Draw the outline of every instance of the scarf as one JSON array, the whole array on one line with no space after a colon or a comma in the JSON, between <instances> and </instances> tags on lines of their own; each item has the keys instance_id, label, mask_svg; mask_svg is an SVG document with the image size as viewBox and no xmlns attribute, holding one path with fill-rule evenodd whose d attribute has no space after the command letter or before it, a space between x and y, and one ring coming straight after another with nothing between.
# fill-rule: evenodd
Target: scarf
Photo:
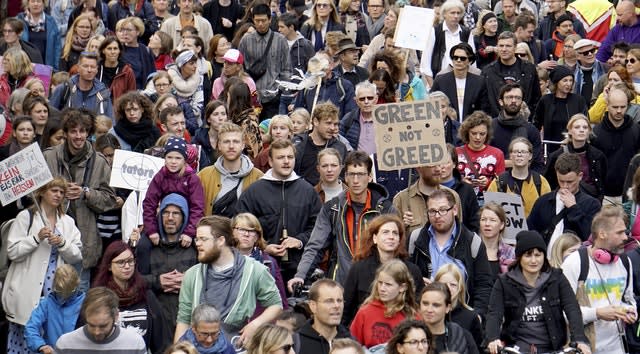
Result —
<instances>
[{"instance_id":1,"label":"scarf","mask_svg":"<svg viewBox=\"0 0 640 354\"><path fill-rule=\"evenodd\" d=\"M134 286L123 289L117 284L113 278L112 278L107 281L106 287L114 291L118 295L120 308L131 306L139 303L145 300L145 293L141 286ZM134 277L136 276L134 273Z\"/></svg>"},{"instance_id":2,"label":"scarf","mask_svg":"<svg viewBox=\"0 0 640 354\"><path fill-rule=\"evenodd\" d=\"M201 81L201 77L198 73L193 75L187 79L183 78L177 66L173 65L167 71L172 80L173 86L175 90L177 95L183 98L190 98L197 90L200 85Z\"/></svg>"},{"instance_id":3,"label":"scarf","mask_svg":"<svg viewBox=\"0 0 640 354\"><path fill-rule=\"evenodd\" d=\"M25 14L24 18L30 30L34 32L40 32L45 31L45 13L43 12L41 13L40 18L36 21L31 14L28 9L26 11L25 9Z\"/></svg>"},{"instance_id":4,"label":"scarf","mask_svg":"<svg viewBox=\"0 0 640 354\"><path fill-rule=\"evenodd\" d=\"M86 158L86 155L90 152L89 143L85 141L85 145L82 150L75 155L72 155L66 142L63 151L63 155L64 161L67 161L69 166L69 172L73 180L76 174L77 165ZM85 181L75 181L74 182L78 183L82 183Z\"/></svg>"},{"instance_id":5,"label":"scarf","mask_svg":"<svg viewBox=\"0 0 640 354\"><path fill-rule=\"evenodd\" d=\"M207 348L203 347L197 340L192 328L190 327L180 339L181 340L185 340L189 342L194 345L198 353L203 354L215 354L226 353L230 345L228 341L224 332L220 328L220 333L217 340L211 347Z\"/></svg>"},{"instance_id":6,"label":"scarf","mask_svg":"<svg viewBox=\"0 0 640 354\"><path fill-rule=\"evenodd\" d=\"M74 51L81 52L85 51L86 48L88 43L91 36L85 37L87 38L82 38L78 35L77 34L73 34L72 38L72 42L71 46Z\"/></svg>"},{"instance_id":7,"label":"scarf","mask_svg":"<svg viewBox=\"0 0 640 354\"><path fill-rule=\"evenodd\" d=\"M519 112L517 116L510 118L506 118L504 115L504 111L501 111L497 118L499 125L512 129L513 133L511 139L513 139L517 137L521 137L528 138L527 126L528 120Z\"/></svg>"},{"instance_id":8,"label":"scarf","mask_svg":"<svg viewBox=\"0 0 640 354\"><path fill-rule=\"evenodd\" d=\"M154 126L152 121L149 119L142 119L137 123L132 123L124 117L118 121L114 128L114 129L118 136L131 146L131 151L142 153L144 150L154 146L156 141L160 135L158 128Z\"/></svg>"}]
</instances>

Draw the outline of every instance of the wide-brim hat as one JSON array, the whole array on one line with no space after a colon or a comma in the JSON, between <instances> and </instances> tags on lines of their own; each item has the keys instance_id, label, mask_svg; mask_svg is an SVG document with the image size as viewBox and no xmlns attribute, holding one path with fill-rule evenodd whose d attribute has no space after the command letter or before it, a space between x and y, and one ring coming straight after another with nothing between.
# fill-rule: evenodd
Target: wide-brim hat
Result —
<instances>
[{"instance_id":1,"label":"wide-brim hat","mask_svg":"<svg viewBox=\"0 0 640 354\"><path fill-rule=\"evenodd\" d=\"M340 55L343 51L351 49L360 50L360 47L357 47L353 41L349 38L342 38L338 43L338 50L336 51L336 55Z\"/></svg>"}]
</instances>

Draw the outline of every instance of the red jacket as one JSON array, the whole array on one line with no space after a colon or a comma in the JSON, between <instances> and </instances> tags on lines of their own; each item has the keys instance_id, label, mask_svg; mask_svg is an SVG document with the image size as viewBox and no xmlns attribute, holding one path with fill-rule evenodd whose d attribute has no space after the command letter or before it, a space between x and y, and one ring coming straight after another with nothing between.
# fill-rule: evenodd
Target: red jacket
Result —
<instances>
[{"instance_id":1,"label":"red jacket","mask_svg":"<svg viewBox=\"0 0 640 354\"><path fill-rule=\"evenodd\" d=\"M362 305L356 314L351 324L350 329L354 339L368 348L380 344L388 342L393 335L394 328L406 318L404 312L398 312L389 318L384 316L385 306L380 300L375 300L367 304ZM415 319L420 319L417 314Z\"/></svg>"},{"instance_id":2,"label":"red jacket","mask_svg":"<svg viewBox=\"0 0 640 354\"><path fill-rule=\"evenodd\" d=\"M5 107L7 112L11 111L11 107L6 106L12 91L9 84L8 75L5 71L0 77L0 105ZM18 82L16 88L21 88L31 79L37 76L30 74Z\"/></svg>"},{"instance_id":3,"label":"red jacket","mask_svg":"<svg viewBox=\"0 0 640 354\"><path fill-rule=\"evenodd\" d=\"M125 93L136 90L136 84L135 75L130 65L129 64L125 64L119 68L117 73L113 79L110 88L112 97L112 101L115 107L115 103L118 98Z\"/></svg>"}]
</instances>

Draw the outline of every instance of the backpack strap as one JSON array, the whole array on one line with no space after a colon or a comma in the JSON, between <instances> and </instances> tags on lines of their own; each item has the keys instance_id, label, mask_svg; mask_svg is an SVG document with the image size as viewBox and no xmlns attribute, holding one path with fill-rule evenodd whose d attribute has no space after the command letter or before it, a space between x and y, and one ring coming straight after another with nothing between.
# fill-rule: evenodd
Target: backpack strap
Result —
<instances>
[{"instance_id":1,"label":"backpack strap","mask_svg":"<svg viewBox=\"0 0 640 354\"><path fill-rule=\"evenodd\" d=\"M477 256L479 252L480 245L482 244L482 240L480 236L476 233L474 231L474 233L471 245L471 254L473 259L475 259Z\"/></svg>"},{"instance_id":2,"label":"backpack strap","mask_svg":"<svg viewBox=\"0 0 640 354\"><path fill-rule=\"evenodd\" d=\"M532 176L534 184L536 188L539 197L540 195L541 197L541 185L542 183L540 174L534 171L531 171Z\"/></svg>"},{"instance_id":3,"label":"backpack strap","mask_svg":"<svg viewBox=\"0 0 640 354\"><path fill-rule=\"evenodd\" d=\"M589 266L588 251L586 247L582 247L578 249L578 250L580 258L580 273L578 278L578 282L583 281L583 283L586 279L588 274L589 268Z\"/></svg>"},{"instance_id":4,"label":"backpack strap","mask_svg":"<svg viewBox=\"0 0 640 354\"><path fill-rule=\"evenodd\" d=\"M498 192L506 193L507 191L507 183L506 179L509 178L510 172L506 171L497 176L497 184Z\"/></svg>"},{"instance_id":5,"label":"backpack strap","mask_svg":"<svg viewBox=\"0 0 640 354\"><path fill-rule=\"evenodd\" d=\"M340 99L339 97L339 102L341 102L345 99L346 95L346 94L342 80L341 76L340 78L339 76L337 79L337 86L341 94Z\"/></svg>"},{"instance_id":6,"label":"backpack strap","mask_svg":"<svg viewBox=\"0 0 640 354\"><path fill-rule=\"evenodd\" d=\"M626 292L629 285L630 279L633 275L630 271L630 261L628 256L624 253L623 253L619 255L619 257L626 271L627 275L626 280L625 287L621 295L622 295L622 300L624 300L624 296Z\"/></svg>"}]
</instances>

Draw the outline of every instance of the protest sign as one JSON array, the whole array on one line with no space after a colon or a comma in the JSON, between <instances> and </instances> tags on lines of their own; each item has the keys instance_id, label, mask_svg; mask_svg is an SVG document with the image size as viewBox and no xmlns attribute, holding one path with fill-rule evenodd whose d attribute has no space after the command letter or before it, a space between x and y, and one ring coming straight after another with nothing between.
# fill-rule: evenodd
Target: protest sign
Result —
<instances>
[{"instance_id":1,"label":"protest sign","mask_svg":"<svg viewBox=\"0 0 640 354\"><path fill-rule=\"evenodd\" d=\"M0 201L4 206L36 190L53 179L53 178L38 144L34 143L0 162Z\"/></svg>"},{"instance_id":2,"label":"protest sign","mask_svg":"<svg viewBox=\"0 0 640 354\"><path fill-rule=\"evenodd\" d=\"M503 241L510 244L516 244L516 236L518 232L528 230L528 226L526 220L523 203L521 196L516 194L497 192L484 192L484 203L494 202L503 207L507 218L505 226Z\"/></svg>"},{"instance_id":3,"label":"protest sign","mask_svg":"<svg viewBox=\"0 0 640 354\"><path fill-rule=\"evenodd\" d=\"M377 105L374 109L374 124L378 169L386 171L424 166L428 166L440 164L449 160L449 156L446 147L443 122L440 116L439 100L434 99L423 101L418 101Z\"/></svg>"},{"instance_id":4,"label":"protest sign","mask_svg":"<svg viewBox=\"0 0 640 354\"><path fill-rule=\"evenodd\" d=\"M144 154L117 149L115 151L110 182L110 186L118 188L123 188L138 191L146 191L153 177L164 165L164 160L159 158Z\"/></svg>"},{"instance_id":5,"label":"protest sign","mask_svg":"<svg viewBox=\"0 0 640 354\"><path fill-rule=\"evenodd\" d=\"M426 8L410 6L404 6L401 11L397 23L394 38L394 46L403 48L407 48L421 51L425 50L426 45L432 30L435 16L434 10Z\"/></svg>"}]
</instances>

